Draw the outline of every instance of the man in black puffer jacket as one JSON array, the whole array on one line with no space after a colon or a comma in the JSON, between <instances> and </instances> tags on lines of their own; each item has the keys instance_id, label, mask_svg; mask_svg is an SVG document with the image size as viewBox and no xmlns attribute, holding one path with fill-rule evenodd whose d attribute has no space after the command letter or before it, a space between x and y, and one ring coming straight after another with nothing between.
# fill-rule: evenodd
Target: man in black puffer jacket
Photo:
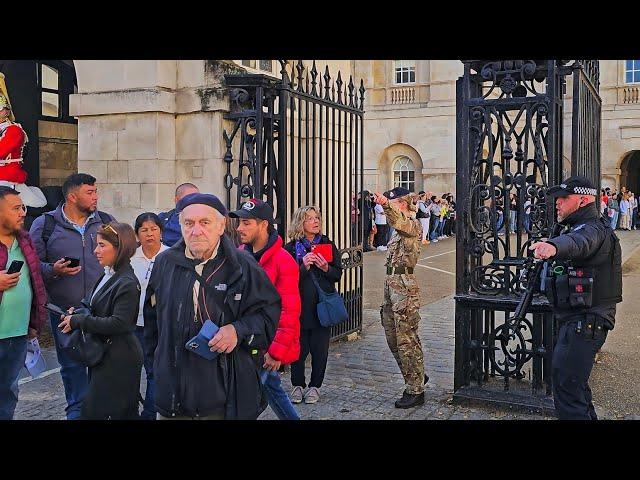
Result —
<instances>
[{"instance_id":1,"label":"man in black puffer jacket","mask_svg":"<svg viewBox=\"0 0 640 480\"><path fill-rule=\"evenodd\" d=\"M592 403L592 396L588 381L596 354L605 342L608 331L614 328L616 304L622 301L622 276L620 243L607 219L601 215L596 201L597 189L586 177L575 176L567 179L561 185L550 188L547 193L556 199L558 222L554 230L558 233L545 242L539 242L530 246L537 258L550 259L543 277L543 288L553 306L555 319L559 327L552 363L554 402L559 419L573 419L596 420L597 416Z\"/></svg>"},{"instance_id":2,"label":"man in black puffer jacket","mask_svg":"<svg viewBox=\"0 0 640 480\"><path fill-rule=\"evenodd\" d=\"M265 408L267 404L253 352L267 348L274 338L281 311L281 298L264 271L250 254L237 250L224 233L226 210L218 198L210 194L193 193L182 198L177 204L183 239L157 257L148 285L144 310L144 336L147 352L153 359L155 382L155 401L159 419L256 419ZM208 318L220 328L208 344L211 350L221 353L211 361L185 349L185 344L198 333Z\"/></svg>"}]
</instances>

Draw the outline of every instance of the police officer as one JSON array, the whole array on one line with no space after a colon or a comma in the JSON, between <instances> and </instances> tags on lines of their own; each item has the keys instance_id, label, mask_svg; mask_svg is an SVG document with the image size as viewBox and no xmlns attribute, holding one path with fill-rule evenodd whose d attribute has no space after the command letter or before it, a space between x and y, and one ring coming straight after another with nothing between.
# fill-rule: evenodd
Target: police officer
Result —
<instances>
[{"instance_id":1,"label":"police officer","mask_svg":"<svg viewBox=\"0 0 640 480\"><path fill-rule=\"evenodd\" d=\"M593 183L583 176L571 176L560 185L549 188L548 194L555 198L558 222L550 239L533 244L530 249L534 250L537 258L548 259L543 279L543 288L553 306L554 315L559 328L552 364L553 391L556 411L559 419L597 419L588 382L596 354L604 343L609 330L614 329L616 304L622 301L622 276L620 244L607 219L601 215L596 200L598 192Z\"/></svg>"},{"instance_id":2,"label":"police officer","mask_svg":"<svg viewBox=\"0 0 640 480\"><path fill-rule=\"evenodd\" d=\"M387 272L384 288L384 301L381 307L381 319L388 345L402 373L406 385L402 398L395 402L396 408L408 408L424 404L424 385L429 379L424 373L423 352L418 332L419 318L419 287L413 272L420 253L421 223L415 217L416 207L413 202L414 196L408 189L397 187L383 194L374 193L375 202L383 207L388 223L395 231L388 243Z\"/></svg>"}]
</instances>

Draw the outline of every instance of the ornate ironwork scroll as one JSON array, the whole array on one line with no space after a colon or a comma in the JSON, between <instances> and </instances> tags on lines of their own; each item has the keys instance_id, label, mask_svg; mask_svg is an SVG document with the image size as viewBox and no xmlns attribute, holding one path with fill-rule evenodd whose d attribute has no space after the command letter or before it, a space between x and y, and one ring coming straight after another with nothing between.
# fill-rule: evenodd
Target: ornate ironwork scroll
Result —
<instances>
[{"instance_id":1,"label":"ornate ironwork scroll","mask_svg":"<svg viewBox=\"0 0 640 480\"><path fill-rule=\"evenodd\" d=\"M350 321L333 328L332 335L336 338L360 329L362 323L362 234L356 235L356 224L352 222L352 203L362 189L363 153L364 81L357 86L350 75L347 83L341 72L332 77L327 66L322 73L314 61L310 68L301 61L280 60L280 78L262 75L225 75L231 107L225 118L235 123L230 132L224 131L226 172L224 178L228 207L237 208L250 197L261 198L273 205L278 232L284 239L290 219L296 209L305 205L317 205L322 213L323 230L336 244L341 256L343 275L338 288L350 313Z\"/></svg>"},{"instance_id":2,"label":"ornate ironwork scroll","mask_svg":"<svg viewBox=\"0 0 640 480\"><path fill-rule=\"evenodd\" d=\"M550 370L553 345L553 319L545 298L535 297L528 317L510 327L508 320L526 286L531 244L549 235L555 207L547 201L546 188L560 181L563 170L562 144L563 96L566 75L574 74L574 107L574 120L578 110L579 125L574 123L572 173L589 172L590 176L599 175L599 116L597 90L598 67L595 61L516 60L463 60L465 70L457 85L457 193L459 202L466 207L457 220L456 336L455 387L457 396L524 404L548 406L551 389ZM491 379L503 378L498 388ZM588 128L588 122L598 125L598 130ZM513 379L530 381L512 383ZM470 388L473 380L477 388Z\"/></svg>"}]
</instances>

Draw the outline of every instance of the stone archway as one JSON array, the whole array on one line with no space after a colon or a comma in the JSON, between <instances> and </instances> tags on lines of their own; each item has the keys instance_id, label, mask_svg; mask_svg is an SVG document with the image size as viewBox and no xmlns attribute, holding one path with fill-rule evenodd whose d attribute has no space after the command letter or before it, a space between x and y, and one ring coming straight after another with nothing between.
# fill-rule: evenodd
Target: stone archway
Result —
<instances>
[{"instance_id":1,"label":"stone archway","mask_svg":"<svg viewBox=\"0 0 640 480\"><path fill-rule=\"evenodd\" d=\"M377 180L378 191L387 190L394 187L394 176L393 169L398 159L406 158L411 161L415 175L414 180L415 182L414 187L416 192L424 189L423 162L421 156L412 146L402 143L398 143L386 147L380 156L378 162L378 182Z\"/></svg>"},{"instance_id":2,"label":"stone archway","mask_svg":"<svg viewBox=\"0 0 640 480\"><path fill-rule=\"evenodd\" d=\"M640 190L640 150L635 150L625 154L620 165L620 188L624 187L637 194Z\"/></svg>"}]
</instances>

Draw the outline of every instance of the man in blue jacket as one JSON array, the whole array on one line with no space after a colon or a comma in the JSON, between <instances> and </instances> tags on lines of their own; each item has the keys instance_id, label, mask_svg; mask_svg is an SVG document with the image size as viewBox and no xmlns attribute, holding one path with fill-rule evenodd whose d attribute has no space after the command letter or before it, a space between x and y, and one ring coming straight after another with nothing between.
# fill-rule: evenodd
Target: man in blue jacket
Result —
<instances>
[{"instance_id":1,"label":"man in blue jacket","mask_svg":"<svg viewBox=\"0 0 640 480\"><path fill-rule=\"evenodd\" d=\"M162 212L158 215L163 224L162 243L170 247L179 241L182 237L181 229L178 218L178 213L175 208L166 212ZM191 183L183 183L176 188L175 195L175 205L185 196L194 193L198 193L199 191L198 187Z\"/></svg>"},{"instance_id":2,"label":"man in blue jacket","mask_svg":"<svg viewBox=\"0 0 640 480\"><path fill-rule=\"evenodd\" d=\"M63 185L64 201L54 211L46 213L34 220L30 230L30 234L40 259L43 278L51 302L65 310L71 307L80 307L82 299L88 296L104 271L93 253L96 246L96 233L101 224L112 221L113 217L97 210L98 194L94 176L79 173L68 176ZM50 320L67 401L66 414L68 420L79 419L82 402L86 393L88 382L86 367L68 357L66 353L59 349L60 331L57 326L60 322L59 316L50 312ZM79 266L71 268L65 257L71 257L79 260Z\"/></svg>"}]
</instances>

